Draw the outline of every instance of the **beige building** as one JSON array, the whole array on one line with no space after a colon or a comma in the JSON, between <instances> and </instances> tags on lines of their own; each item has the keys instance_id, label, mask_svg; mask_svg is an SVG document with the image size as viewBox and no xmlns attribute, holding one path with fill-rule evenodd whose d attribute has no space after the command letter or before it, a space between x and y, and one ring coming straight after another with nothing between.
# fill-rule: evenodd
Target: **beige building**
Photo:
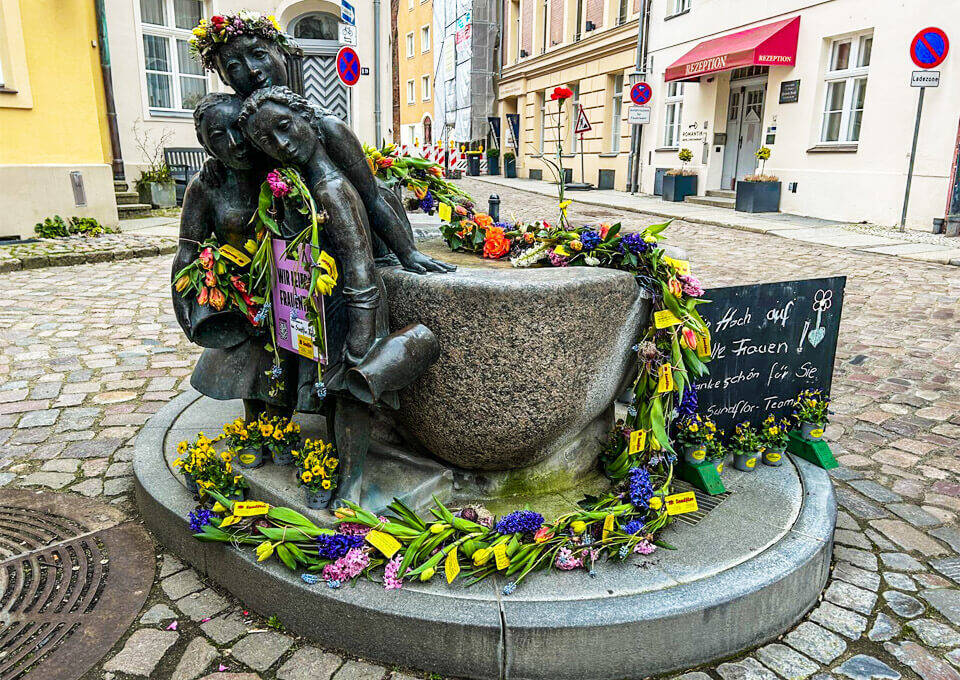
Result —
<instances>
[{"instance_id":1,"label":"beige building","mask_svg":"<svg viewBox=\"0 0 960 680\"><path fill-rule=\"evenodd\" d=\"M690 148L700 196L709 191L716 203L730 205L736 181L757 170L756 152L762 144L772 151L765 169L782 181L781 211L840 220L896 225L901 217L919 89L910 87L911 72L920 70L909 57L910 40L921 29L935 25L952 37L960 35L960 17L949 4L930 0L894 0L879 4L870 0L827 0L813 3L788 0L751 3L740 0L649 0L649 25L645 80L651 85L650 122L642 126L640 191L656 193L665 170L679 166L678 150ZM499 88L500 112L507 131L507 114L520 114L518 177L538 176L543 166L537 155L554 153L556 110L548 95L558 84L572 88L594 128L585 135L586 181L623 190L627 185L629 84L636 57L637 0L508 0L505 21L505 61ZM928 231L935 219L960 212L958 124L960 120L960 54L950 53L939 67L941 86L926 91L906 225ZM580 163L570 126L574 102L567 103L560 137L575 181L580 179Z\"/></svg>"},{"instance_id":2,"label":"beige building","mask_svg":"<svg viewBox=\"0 0 960 680\"><path fill-rule=\"evenodd\" d=\"M433 96L434 86L433 67L434 63L433 0L400 0L397 13L398 75L399 90L393 104L399 107L400 127L399 142L411 146L433 143Z\"/></svg>"},{"instance_id":3,"label":"beige building","mask_svg":"<svg viewBox=\"0 0 960 680\"><path fill-rule=\"evenodd\" d=\"M391 137L390 26L390 6L388 0L355 0L358 52L362 66L370 69L352 89L339 83L334 63L339 44L340 3L323 0L110 0L107 4L119 125L128 180L135 180L146 160L139 146L144 138L152 146L198 148L192 117L194 102L207 91L230 91L215 74L204 73L187 52L187 42L199 18L246 9L275 15L286 32L293 36L304 51L305 94L311 100L345 118L363 141L372 143L376 136ZM374 66L379 59L379 72Z\"/></svg>"}]
</instances>

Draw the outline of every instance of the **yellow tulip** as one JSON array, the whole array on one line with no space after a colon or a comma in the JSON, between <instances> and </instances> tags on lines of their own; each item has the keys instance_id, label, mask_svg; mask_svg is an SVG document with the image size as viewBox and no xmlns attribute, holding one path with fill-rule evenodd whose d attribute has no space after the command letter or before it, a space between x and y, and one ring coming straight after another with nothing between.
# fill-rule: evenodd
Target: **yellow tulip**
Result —
<instances>
[{"instance_id":1,"label":"yellow tulip","mask_svg":"<svg viewBox=\"0 0 960 680\"><path fill-rule=\"evenodd\" d=\"M420 575L420 581L426 582L432 579L435 574L435 569L431 567L424 570Z\"/></svg>"},{"instance_id":2,"label":"yellow tulip","mask_svg":"<svg viewBox=\"0 0 960 680\"><path fill-rule=\"evenodd\" d=\"M576 534L582 534L586 527L586 523L582 521L578 520L571 523L571 530Z\"/></svg>"},{"instance_id":3,"label":"yellow tulip","mask_svg":"<svg viewBox=\"0 0 960 680\"><path fill-rule=\"evenodd\" d=\"M474 552L473 557L473 561L476 566L482 566L488 562L492 555L492 551L488 548L480 548Z\"/></svg>"}]
</instances>

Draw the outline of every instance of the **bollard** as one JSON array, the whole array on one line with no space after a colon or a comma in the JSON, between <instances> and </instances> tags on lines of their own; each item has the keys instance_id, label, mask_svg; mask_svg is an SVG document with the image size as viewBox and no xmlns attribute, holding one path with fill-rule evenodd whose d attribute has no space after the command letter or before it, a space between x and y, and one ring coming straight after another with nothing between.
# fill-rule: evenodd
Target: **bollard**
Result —
<instances>
[{"instance_id":1,"label":"bollard","mask_svg":"<svg viewBox=\"0 0 960 680\"><path fill-rule=\"evenodd\" d=\"M500 203L500 197L496 194L490 194L488 201L488 212L494 223L501 221L499 215Z\"/></svg>"}]
</instances>

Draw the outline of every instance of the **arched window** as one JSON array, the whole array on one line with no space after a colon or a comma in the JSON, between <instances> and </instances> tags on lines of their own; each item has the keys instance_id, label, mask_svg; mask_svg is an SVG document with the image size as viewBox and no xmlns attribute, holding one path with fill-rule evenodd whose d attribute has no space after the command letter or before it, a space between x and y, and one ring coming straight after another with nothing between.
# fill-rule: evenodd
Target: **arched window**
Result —
<instances>
[{"instance_id":1,"label":"arched window","mask_svg":"<svg viewBox=\"0 0 960 680\"><path fill-rule=\"evenodd\" d=\"M423 119L423 126L424 144L432 144L432 119L428 116Z\"/></svg>"},{"instance_id":2,"label":"arched window","mask_svg":"<svg viewBox=\"0 0 960 680\"><path fill-rule=\"evenodd\" d=\"M338 31L339 17L327 12L316 12L299 17L293 22L292 32L294 39L317 40L331 40L336 42L339 38Z\"/></svg>"}]
</instances>

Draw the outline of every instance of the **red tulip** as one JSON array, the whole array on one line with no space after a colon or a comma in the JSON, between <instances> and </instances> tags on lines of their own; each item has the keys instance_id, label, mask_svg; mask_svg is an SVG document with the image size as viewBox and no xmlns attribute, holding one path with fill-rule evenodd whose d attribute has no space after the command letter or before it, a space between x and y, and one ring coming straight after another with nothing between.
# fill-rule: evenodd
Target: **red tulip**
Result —
<instances>
[{"instance_id":1,"label":"red tulip","mask_svg":"<svg viewBox=\"0 0 960 680\"><path fill-rule=\"evenodd\" d=\"M212 270L206 272L204 282L206 286L213 287L217 285L217 279L215 274Z\"/></svg>"},{"instance_id":2,"label":"red tulip","mask_svg":"<svg viewBox=\"0 0 960 680\"><path fill-rule=\"evenodd\" d=\"M242 293L246 293L247 289L245 283L240 276L232 275L230 279L233 286L238 292Z\"/></svg>"},{"instance_id":3,"label":"red tulip","mask_svg":"<svg viewBox=\"0 0 960 680\"><path fill-rule=\"evenodd\" d=\"M207 247L201 252L199 256L199 260L202 267L206 269L212 269L214 264L214 260L212 248Z\"/></svg>"},{"instance_id":4,"label":"red tulip","mask_svg":"<svg viewBox=\"0 0 960 680\"><path fill-rule=\"evenodd\" d=\"M556 101L562 101L573 96L573 93L571 89L564 87L556 87L551 95L551 100Z\"/></svg>"},{"instance_id":5,"label":"red tulip","mask_svg":"<svg viewBox=\"0 0 960 680\"><path fill-rule=\"evenodd\" d=\"M548 527L544 526L537 530L534 537L535 543L541 543L548 540L553 537L553 534Z\"/></svg>"},{"instance_id":6,"label":"red tulip","mask_svg":"<svg viewBox=\"0 0 960 680\"><path fill-rule=\"evenodd\" d=\"M209 295L209 300L212 307L218 311L221 311L225 306L227 301L224 293L218 288L211 288Z\"/></svg>"},{"instance_id":7,"label":"red tulip","mask_svg":"<svg viewBox=\"0 0 960 680\"><path fill-rule=\"evenodd\" d=\"M695 349L697 345L697 339L696 335L692 329L684 327L682 331L683 340L685 345L690 349Z\"/></svg>"},{"instance_id":8,"label":"red tulip","mask_svg":"<svg viewBox=\"0 0 960 680\"><path fill-rule=\"evenodd\" d=\"M197 300L198 304L202 306L207 304L209 296L209 289L205 287L202 287L198 296Z\"/></svg>"},{"instance_id":9,"label":"red tulip","mask_svg":"<svg viewBox=\"0 0 960 680\"><path fill-rule=\"evenodd\" d=\"M602 239L606 239L608 233L610 229L610 224L601 224L598 231Z\"/></svg>"}]
</instances>

